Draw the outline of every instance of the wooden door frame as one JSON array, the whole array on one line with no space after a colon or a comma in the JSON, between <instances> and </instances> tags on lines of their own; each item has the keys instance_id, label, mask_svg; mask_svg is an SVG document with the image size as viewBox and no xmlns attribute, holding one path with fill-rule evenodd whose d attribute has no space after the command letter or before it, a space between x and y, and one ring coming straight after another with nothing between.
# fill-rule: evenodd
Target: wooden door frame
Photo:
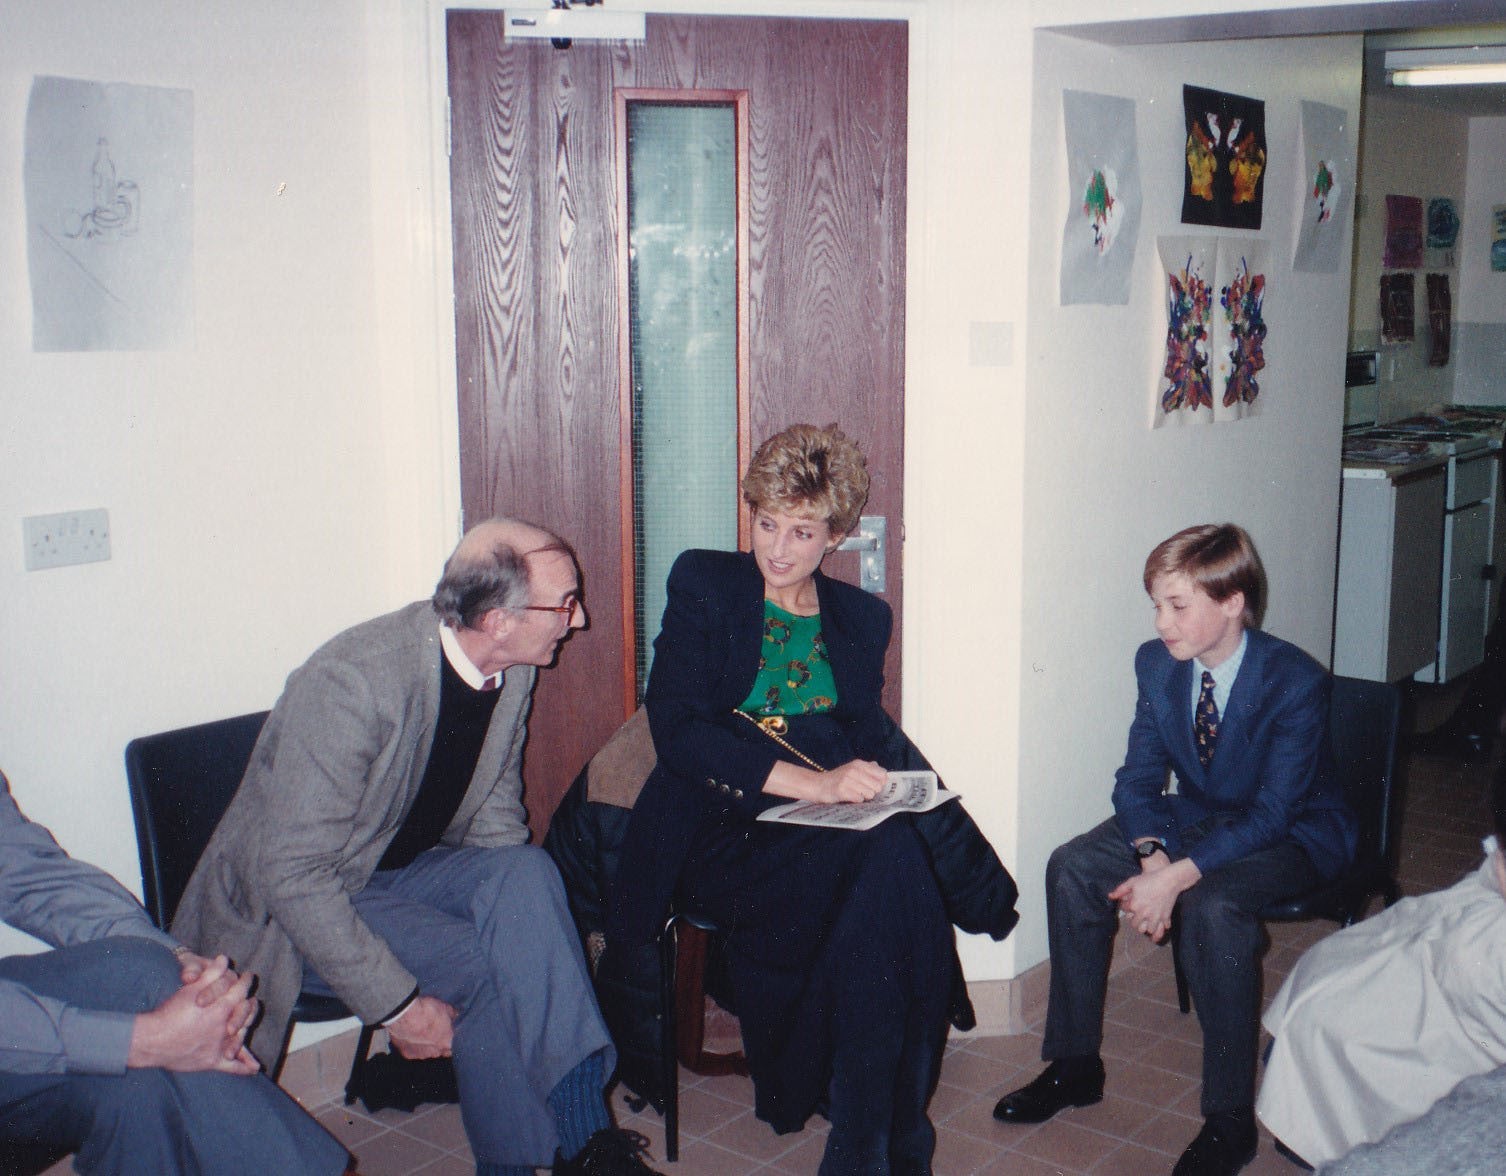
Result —
<instances>
[{"instance_id":1,"label":"wooden door frame","mask_svg":"<svg viewBox=\"0 0 1506 1176\"><path fill-rule=\"evenodd\" d=\"M749 95L747 90L705 89L684 90L637 87L613 87L614 161L619 232L617 245L619 412L619 503L621 546L619 577L622 605L622 692L625 720L635 711L637 698L636 567L634 532L635 500L632 439L634 390L632 362L628 198L627 107L632 102L690 105L697 104L732 105L734 114L736 218L735 237L737 245L735 286L737 467L734 486L740 487L751 457L749 413L750 360L748 267L749 253ZM736 492L734 498L740 548L748 544L751 527Z\"/></svg>"}]
</instances>

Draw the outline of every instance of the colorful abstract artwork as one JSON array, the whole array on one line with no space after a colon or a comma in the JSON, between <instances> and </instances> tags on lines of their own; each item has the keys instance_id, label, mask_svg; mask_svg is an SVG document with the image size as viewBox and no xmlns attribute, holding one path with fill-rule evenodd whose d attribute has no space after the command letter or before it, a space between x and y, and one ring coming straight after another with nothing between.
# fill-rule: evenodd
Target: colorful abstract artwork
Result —
<instances>
[{"instance_id":1,"label":"colorful abstract artwork","mask_svg":"<svg viewBox=\"0 0 1506 1176\"><path fill-rule=\"evenodd\" d=\"M1449 362L1451 346L1451 299L1448 275L1431 273L1426 275L1425 282L1428 307L1429 339L1429 352L1428 365L1432 367L1446 366Z\"/></svg>"},{"instance_id":2,"label":"colorful abstract artwork","mask_svg":"<svg viewBox=\"0 0 1506 1176\"><path fill-rule=\"evenodd\" d=\"M1491 270L1497 272L1506 272L1506 205L1497 205L1492 207L1492 232L1490 250L1490 260Z\"/></svg>"},{"instance_id":3,"label":"colorful abstract artwork","mask_svg":"<svg viewBox=\"0 0 1506 1176\"><path fill-rule=\"evenodd\" d=\"M1423 211L1421 198L1401 195L1386 195L1386 218L1382 265L1388 269L1415 269L1423 265Z\"/></svg>"},{"instance_id":4,"label":"colorful abstract artwork","mask_svg":"<svg viewBox=\"0 0 1506 1176\"><path fill-rule=\"evenodd\" d=\"M1452 249L1457 240L1461 224L1455 201L1446 197L1436 197L1429 200L1426 213L1426 244L1428 249Z\"/></svg>"},{"instance_id":5,"label":"colorful abstract artwork","mask_svg":"<svg viewBox=\"0 0 1506 1176\"><path fill-rule=\"evenodd\" d=\"M1166 337L1158 376L1153 420L1156 426L1237 420L1257 411L1267 362L1266 344L1268 333L1266 310L1268 243L1260 240L1240 240L1209 237L1165 237L1157 240L1165 281Z\"/></svg>"},{"instance_id":6,"label":"colorful abstract artwork","mask_svg":"<svg viewBox=\"0 0 1506 1176\"><path fill-rule=\"evenodd\" d=\"M1070 90L1063 91L1063 119L1068 165L1068 200L1061 265L1060 294L1061 304L1126 304L1129 298L1130 278L1138 236L1142 200L1139 174L1134 104L1131 99Z\"/></svg>"},{"instance_id":7,"label":"colorful abstract artwork","mask_svg":"<svg viewBox=\"0 0 1506 1176\"><path fill-rule=\"evenodd\" d=\"M1184 146L1184 193L1181 219L1184 223L1259 230L1262 224L1264 183L1267 159L1263 101L1203 88L1183 86L1186 135Z\"/></svg>"},{"instance_id":8,"label":"colorful abstract artwork","mask_svg":"<svg viewBox=\"0 0 1506 1176\"><path fill-rule=\"evenodd\" d=\"M1348 262L1347 245L1348 211L1352 201L1353 166L1347 134L1348 115L1343 109L1305 100L1301 102L1301 132L1304 169L1299 178L1299 218L1292 266L1296 271L1333 273Z\"/></svg>"},{"instance_id":9,"label":"colorful abstract artwork","mask_svg":"<svg viewBox=\"0 0 1506 1176\"><path fill-rule=\"evenodd\" d=\"M1414 275L1409 272L1382 274L1380 281L1380 305L1383 343L1410 343L1414 337Z\"/></svg>"},{"instance_id":10,"label":"colorful abstract artwork","mask_svg":"<svg viewBox=\"0 0 1506 1176\"><path fill-rule=\"evenodd\" d=\"M1266 276L1266 248L1263 243L1224 240L1219 247L1217 287L1221 330L1216 335L1216 385L1221 391L1220 405L1233 413L1221 415L1242 416L1260 394L1259 375L1266 365L1264 345L1267 333L1264 311Z\"/></svg>"},{"instance_id":11,"label":"colorful abstract artwork","mask_svg":"<svg viewBox=\"0 0 1506 1176\"><path fill-rule=\"evenodd\" d=\"M1211 419L1213 401L1210 350L1212 318L1212 285L1216 240L1205 238L1170 237L1157 241L1164 274L1164 294L1167 310L1165 352L1158 387L1156 421L1158 425L1177 415L1195 418L1201 412Z\"/></svg>"}]
</instances>

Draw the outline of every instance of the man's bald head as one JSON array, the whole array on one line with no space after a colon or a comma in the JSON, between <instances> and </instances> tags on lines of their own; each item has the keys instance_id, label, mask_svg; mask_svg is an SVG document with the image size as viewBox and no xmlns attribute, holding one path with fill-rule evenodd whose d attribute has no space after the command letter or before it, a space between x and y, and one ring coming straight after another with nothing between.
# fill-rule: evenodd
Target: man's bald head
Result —
<instances>
[{"instance_id":1,"label":"man's bald head","mask_svg":"<svg viewBox=\"0 0 1506 1176\"><path fill-rule=\"evenodd\" d=\"M515 519L496 517L474 526L463 537L446 563L431 600L440 619L454 630L478 628L483 617L493 609L518 609L530 603L530 559L545 553L557 553L576 563L573 551L563 539L541 527Z\"/></svg>"}]
</instances>

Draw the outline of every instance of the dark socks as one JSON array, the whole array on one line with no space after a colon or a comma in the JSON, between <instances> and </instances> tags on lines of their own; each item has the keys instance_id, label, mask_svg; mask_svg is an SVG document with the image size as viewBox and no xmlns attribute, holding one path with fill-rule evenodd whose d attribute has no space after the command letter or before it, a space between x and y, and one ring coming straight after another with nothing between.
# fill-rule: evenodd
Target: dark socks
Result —
<instances>
[{"instance_id":1,"label":"dark socks","mask_svg":"<svg viewBox=\"0 0 1506 1176\"><path fill-rule=\"evenodd\" d=\"M548 1096L547 1102L555 1118L560 1154L567 1159L575 1157L586 1145L593 1134L610 1126L603 1090L605 1083L600 1053L587 1058L560 1079Z\"/></svg>"}]
</instances>

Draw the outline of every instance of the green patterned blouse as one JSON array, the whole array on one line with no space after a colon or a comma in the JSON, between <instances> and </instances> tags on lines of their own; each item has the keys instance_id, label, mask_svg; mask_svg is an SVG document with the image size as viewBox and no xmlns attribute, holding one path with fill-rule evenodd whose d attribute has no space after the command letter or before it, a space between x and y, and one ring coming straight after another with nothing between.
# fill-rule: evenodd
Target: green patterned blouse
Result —
<instances>
[{"instance_id":1,"label":"green patterned blouse","mask_svg":"<svg viewBox=\"0 0 1506 1176\"><path fill-rule=\"evenodd\" d=\"M835 681L822 637L819 614L806 617L797 616L766 600L763 638L758 675L741 709L756 716L809 714L832 710L836 702Z\"/></svg>"}]
</instances>

